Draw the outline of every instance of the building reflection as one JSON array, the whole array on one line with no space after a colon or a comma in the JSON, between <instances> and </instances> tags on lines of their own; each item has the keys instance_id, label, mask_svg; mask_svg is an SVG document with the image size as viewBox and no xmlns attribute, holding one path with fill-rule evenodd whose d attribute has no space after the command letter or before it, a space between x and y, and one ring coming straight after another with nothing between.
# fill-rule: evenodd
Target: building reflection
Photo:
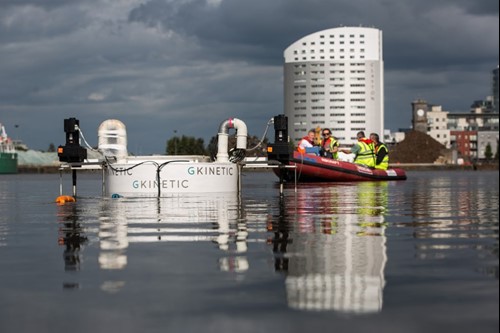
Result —
<instances>
[{"instance_id":1,"label":"building reflection","mask_svg":"<svg viewBox=\"0 0 500 333\"><path fill-rule=\"evenodd\" d=\"M443 175L439 177L433 177L431 182L425 178L420 178L416 180L411 188L411 203L410 214L413 223L398 223L398 227L412 227L414 238L433 241L418 242L415 246L416 258L423 260L442 260L456 255L455 250L473 249L481 253L480 256L492 256L498 259L498 242L479 246L475 243L468 240L473 239L486 239L492 237L491 232L492 227L498 230L498 187L487 183L495 180L484 177L470 177L462 176L457 179L448 175ZM486 275L498 278L498 265L481 267L477 269Z\"/></svg>"},{"instance_id":2,"label":"building reflection","mask_svg":"<svg viewBox=\"0 0 500 333\"><path fill-rule=\"evenodd\" d=\"M275 233L272 241L275 257L275 270L286 273L286 282L287 300L290 307L302 310L332 310L345 313L371 313L381 311L383 302L383 291L385 283L384 271L387 260L384 216L387 205L387 182L365 182L356 184L344 185L334 184L299 187L296 201L286 200L281 202L279 216L267 228Z\"/></svg>"}]
</instances>

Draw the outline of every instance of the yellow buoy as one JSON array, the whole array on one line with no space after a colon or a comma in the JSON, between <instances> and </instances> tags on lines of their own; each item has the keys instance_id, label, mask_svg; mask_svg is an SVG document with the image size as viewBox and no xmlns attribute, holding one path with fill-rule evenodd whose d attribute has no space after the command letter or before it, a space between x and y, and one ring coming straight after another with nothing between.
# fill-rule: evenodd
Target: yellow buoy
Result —
<instances>
[{"instance_id":1,"label":"yellow buoy","mask_svg":"<svg viewBox=\"0 0 500 333\"><path fill-rule=\"evenodd\" d=\"M76 200L73 196L63 195L58 197L57 197L55 201L58 204L64 204L68 202L76 202Z\"/></svg>"}]
</instances>

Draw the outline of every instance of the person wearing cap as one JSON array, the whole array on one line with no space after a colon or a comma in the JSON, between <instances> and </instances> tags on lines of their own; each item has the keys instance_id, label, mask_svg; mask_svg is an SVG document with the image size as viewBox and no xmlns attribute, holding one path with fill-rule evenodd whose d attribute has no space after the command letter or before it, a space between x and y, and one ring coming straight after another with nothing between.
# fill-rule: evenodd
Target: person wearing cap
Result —
<instances>
[{"instance_id":1,"label":"person wearing cap","mask_svg":"<svg viewBox=\"0 0 500 333\"><path fill-rule=\"evenodd\" d=\"M375 153L376 157L375 166L376 169L387 170L389 165L389 160L388 149L386 145L382 142L379 141L379 135L375 133L371 133L370 135L370 139L374 142Z\"/></svg>"},{"instance_id":2,"label":"person wearing cap","mask_svg":"<svg viewBox=\"0 0 500 333\"><path fill-rule=\"evenodd\" d=\"M327 128L326 128L322 130L322 135L323 139L321 141L321 155L325 157L334 159L338 159L339 144L337 140L332 135L331 131Z\"/></svg>"},{"instance_id":3,"label":"person wearing cap","mask_svg":"<svg viewBox=\"0 0 500 333\"><path fill-rule=\"evenodd\" d=\"M354 162L356 164L363 165L371 168L375 168L375 164L376 158L375 153L374 142L370 139L366 138L364 133L365 132L361 131L357 133L357 142L349 149L345 149L339 150L346 154L351 154L351 153L355 155Z\"/></svg>"}]
</instances>

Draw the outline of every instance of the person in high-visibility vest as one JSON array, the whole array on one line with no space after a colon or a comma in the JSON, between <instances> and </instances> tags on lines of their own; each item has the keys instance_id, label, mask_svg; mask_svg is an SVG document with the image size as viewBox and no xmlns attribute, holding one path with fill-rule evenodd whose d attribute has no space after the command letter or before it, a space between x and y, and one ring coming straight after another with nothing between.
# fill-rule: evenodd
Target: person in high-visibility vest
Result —
<instances>
[{"instance_id":1,"label":"person in high-visibility vest","mask_svg":"<svg viewBox=\"0 0 500 333\"><path fill-rule=\"evenodd\" d=\"M327 128L326 128L322 130L322 134L323 138L321 141L321 148L322 156L335 159L338 159L338 154L339 144L337 140L331 135L331 131Z\"/></svg>"},{"instance_id":2,"label":"person in high-visibility vest","mask_svg":"<svg viewBox=\"0 0 500 333\"><path fill-rule=\"evenodd\" d=\"M375 152L376 156L375 168L378 169L387 170L389 165L389 154L387 146L382 142L380 142L379 137L379 135L375 133L371 133L370 138L374 143Z\"/></svg>"},{"instance_id":3,"label":"person in high-visibility vest","mask_svg":"<svg viewBox=\"0 0 500 333\"><path fill-rule=\"evenodd\" d=\"M354 162L356 164L363 165L371 168L375 168L375 164L376 160L374 144L373 141L365 137L364 131L357 132L357 142L352 146L350 150L346 149L339 150L344 153L349 154L351 153L355 155Z\"/></svg>"}]
</instances>

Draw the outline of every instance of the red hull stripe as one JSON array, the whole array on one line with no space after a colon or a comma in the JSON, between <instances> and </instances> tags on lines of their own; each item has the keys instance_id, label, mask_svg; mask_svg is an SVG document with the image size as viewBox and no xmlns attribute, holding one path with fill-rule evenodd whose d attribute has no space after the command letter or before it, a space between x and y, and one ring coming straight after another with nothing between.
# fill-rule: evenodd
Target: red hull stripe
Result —
<instances>
[{"instance_id":1,"label":"red hull stripe","mask_svg":"<svg viewBox=\"0 0 500 333\"><path fill-rule=\"evenodd\" d=\"M294 157L289 163L297 165L297 173L300 177L299 180L322 181L352 181L375 180L404 180L407 178L404 170L400 169L390 169L386 170L372 169L351 163L318 157L311 155L302 155L298 153L294 153Z\"/></svg>"}]
</instances>

